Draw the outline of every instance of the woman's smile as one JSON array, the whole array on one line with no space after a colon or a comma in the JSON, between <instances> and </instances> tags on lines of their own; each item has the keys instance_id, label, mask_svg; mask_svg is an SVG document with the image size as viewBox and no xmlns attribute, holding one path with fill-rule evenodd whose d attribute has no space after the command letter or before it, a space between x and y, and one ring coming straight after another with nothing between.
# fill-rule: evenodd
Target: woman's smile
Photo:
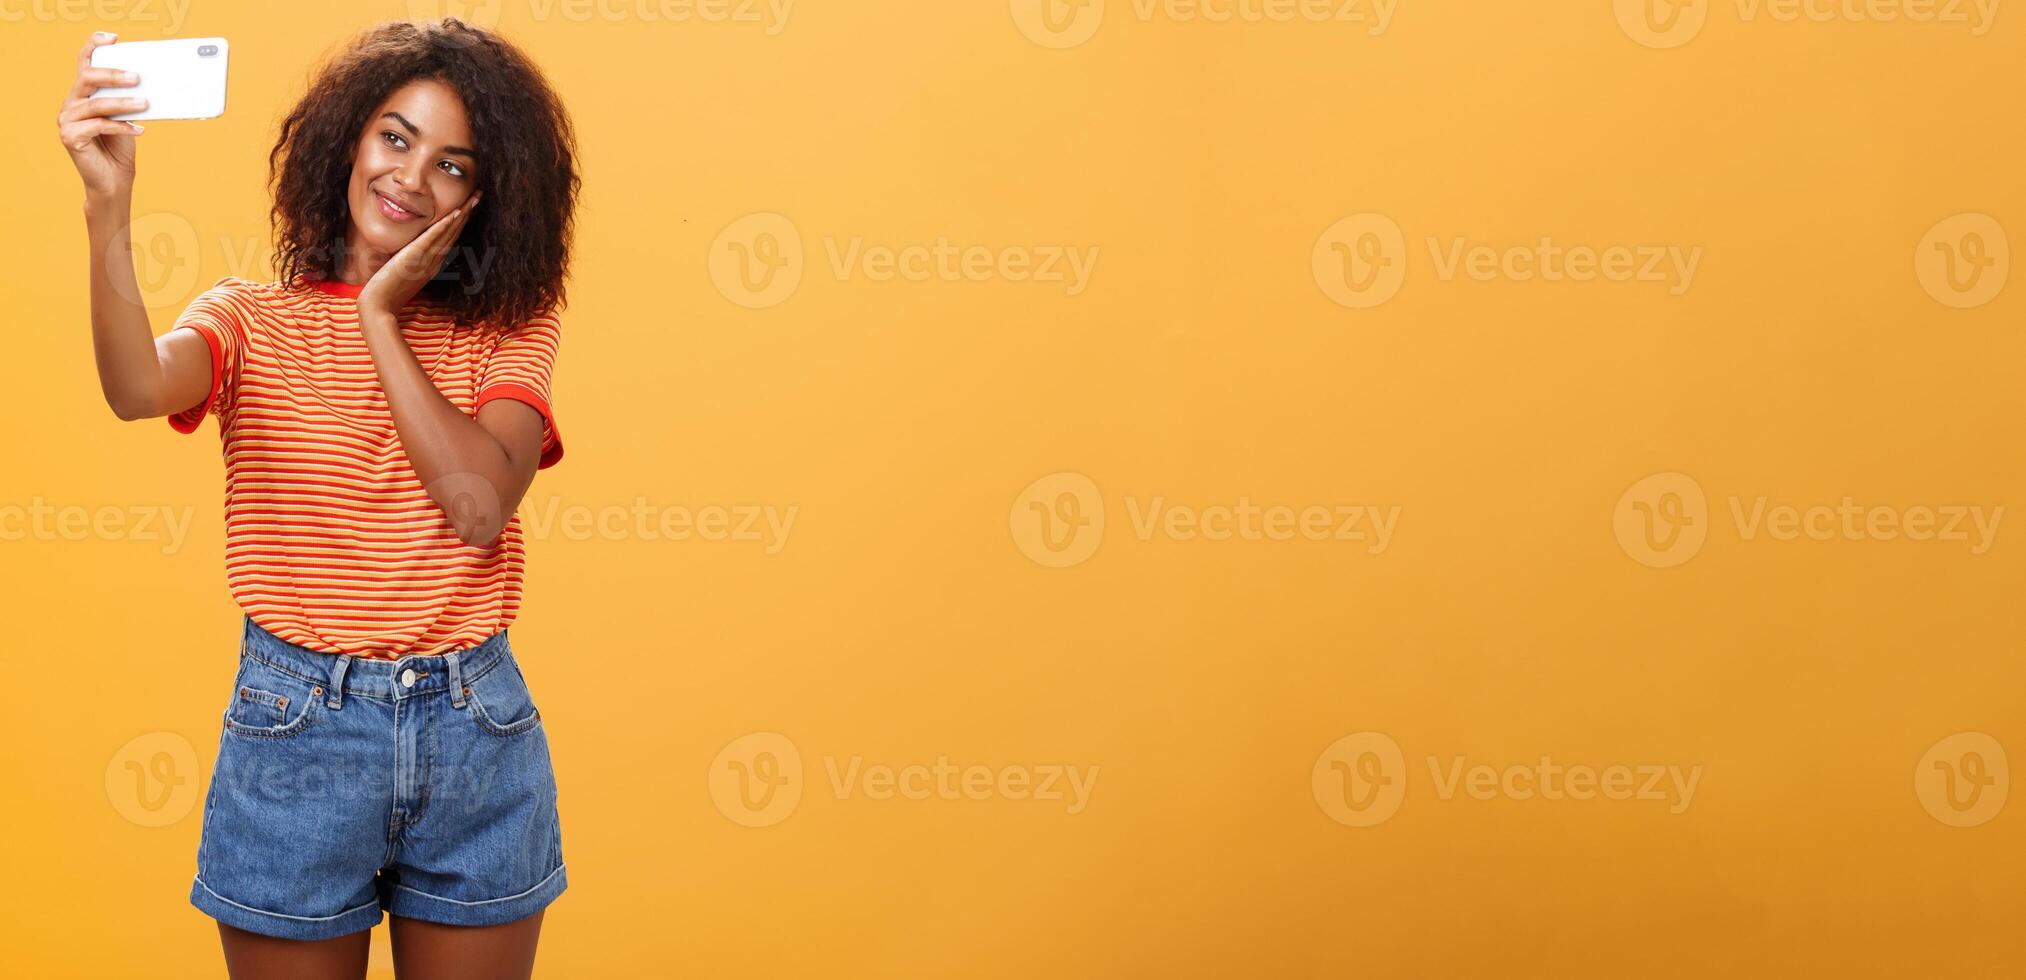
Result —
<instances>
[{"instance_id":1,"label":"woman's smile","mask_svg":"<svg viewBox=\"0 0 2026 980\"><path fill-rule=\"evenodd\" d=\"M375 190L374 195L378 199L380 212L391 221L399 223L420 219L424 216L413 210L403 207L394 199L385 193Z\"/></svg>"}]
</instances>

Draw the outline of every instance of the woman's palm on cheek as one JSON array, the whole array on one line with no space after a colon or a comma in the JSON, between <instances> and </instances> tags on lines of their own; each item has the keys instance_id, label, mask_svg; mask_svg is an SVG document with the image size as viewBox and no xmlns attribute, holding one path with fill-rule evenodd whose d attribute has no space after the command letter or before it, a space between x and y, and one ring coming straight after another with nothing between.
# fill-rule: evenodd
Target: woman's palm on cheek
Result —
<instances>
[{"instance_id":1,"label":"woman's palm on cheek","mask_svg":"<svg viewBox=\"0 0 2026 980\"><path fill-rule=\"evenodd\" d=\"M439 219L401 249L376 271L361 291L359 301L360 311L394 313L405 306L443 266L480 196L475 193L464 205Z\"/></svg>"}]
</instances>

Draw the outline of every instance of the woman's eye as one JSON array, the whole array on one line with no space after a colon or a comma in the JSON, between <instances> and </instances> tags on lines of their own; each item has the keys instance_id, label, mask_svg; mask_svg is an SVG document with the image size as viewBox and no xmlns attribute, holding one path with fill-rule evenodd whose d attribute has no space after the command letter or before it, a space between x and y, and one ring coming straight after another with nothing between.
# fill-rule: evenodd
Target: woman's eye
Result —
<instances>
[{"instance_id":1,"label":"woman's eye","mask_svg":"<svg viewBox=\"0 0 2026 980\"><path fill-rule=\"evenodd\" d=\"M405 148L406 144L405 139L398 134L391 131L387 131L382 134L384 138L398 148Z\"/></svg>"},{"instance_id":2,"label":"woman's eye","mask_svg":"<svg viewBox=\"0 0 2026 980\"><path fill-rule=\"evenodd\" d=\"M445 170L453 176L460 177L466 176L462 167L451 161L443 161L441 165Z\"/></svg>"}]
</instances>

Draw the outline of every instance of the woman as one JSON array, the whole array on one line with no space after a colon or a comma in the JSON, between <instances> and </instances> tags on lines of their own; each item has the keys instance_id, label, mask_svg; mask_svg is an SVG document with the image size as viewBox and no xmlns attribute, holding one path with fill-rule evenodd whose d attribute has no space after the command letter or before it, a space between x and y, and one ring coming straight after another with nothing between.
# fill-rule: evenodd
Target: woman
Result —
<instances>
[{"instance_id":1,"label":"woman","mask_svg":"<svg viewBox=\"0 0 2026 980\"><path fill-rule=\"evenodd\" d=\"M139 79L89 62L104 33L87 42L58 125L84 183L95 351L104 397L121 420L164 417L181 433L216 415L226 462L227 580L247 618L204 817L191 903L217 919L233 977L362 977L372 928L386 911L401 976L529 976L544 909L566 887L547 735L505 634L519 607L524 551L516 509L537 471L563 456L549 395L578 180L569 117L537 68L498 36L451 20L372 28L324 67L283 123L270 161L277 282L219 279L157 339L140 300L127 238L138 125L109 118L144 105L116 92Z\"/></svg>"}]
</instances>

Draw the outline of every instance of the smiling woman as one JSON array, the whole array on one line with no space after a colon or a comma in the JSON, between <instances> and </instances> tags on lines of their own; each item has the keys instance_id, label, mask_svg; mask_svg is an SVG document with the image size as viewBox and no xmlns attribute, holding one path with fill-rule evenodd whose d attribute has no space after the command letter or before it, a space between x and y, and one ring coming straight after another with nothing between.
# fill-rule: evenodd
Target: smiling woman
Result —
<instances>
[{"instance_id":1,"label":"smiling woman","mask_svg":"<svg viewBox=\"0 0 2026 980\"><path fill-rule=\"evenodd\" d=\"M137 128L108 117L135 107L92 90L136 79L89 63L110 34L88 42L58 126L84 182L92 259L93 334L103 392L120 419L164 417L177 432L196 432L206 415L217 417L226 469L226 582L246 616L188 900L216 919L233 976L361 976L372 925L391 914L394 958L403 975L528 976L545 908L567 887L546 729L506 633L519 611L526 554L517 508L537 474L564 455L551 394L578 180L573 132L560 100L528 58L495 35L450 20L373 27L324 67L283 123L270 155L277 280L223 279L195 299L158 339L138 298L128 233ZM279 791L259 773L315 774L337 763L364 789L344 796ZM476 786L486 794L482 806L430 807Z\"/></svg>"},{"instance_id":2,"label":"smiling woman","mask_svg":"<svg viewBox=\"0 0 2026 980\"><path fill-rule=\"evenodd\" d=\"M569 240L580 179L574 169L574 137L566 111L531 61L496 36L452 22L433 30L399 23L370 32L328 66L285 120L271 155L278 274L283 278L346 279L361 258L373 264L413 240L430 221L482 191L491 203L468 222L449 250L443 269L420 293L443 301L460 320L518 324L562 302Z\"/></svg>"}]
</instances>

